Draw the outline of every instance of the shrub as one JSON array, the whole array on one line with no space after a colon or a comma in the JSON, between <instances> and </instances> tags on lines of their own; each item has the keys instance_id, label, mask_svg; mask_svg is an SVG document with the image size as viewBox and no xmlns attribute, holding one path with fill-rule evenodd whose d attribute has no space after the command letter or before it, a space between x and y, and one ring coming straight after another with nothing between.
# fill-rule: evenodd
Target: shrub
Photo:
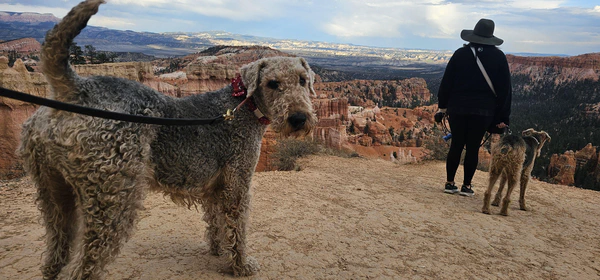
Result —
<instances>
[{"instance_id":1,"label":"shrub","mask_svg":"<svg viewBox=\"0 0 600 280\"><path fill-rule=\"evenodd\" d=\"M360 157L357 153L353 151L340 150L326 147L316 141L295 139L284 139L278 141L275 147L275 151L273 155L275 165L279 171L289 171L293 170L298 171L302 168L297 163L297 159L307 155L322 154L348 158L353 157Z\"/></svg>"},{"instance_id":2,"label":"shrub","mask_svg":"<svg viewBox=\"0 0 600 280\"><path fill-rule=\"evenodd\" d=\"M275 165L277 168L277 170L283 171L298 170L300 169L296 162L298 158L308 155L317 154L321 149L320 145L313 141L309 141L296 139L285 139L277 142L274 155L275 161Z\"/></svg>"},{"instance_id":3,"label":"shrub","mask_svg":"<svg viewBox=\"0 0 600 280\"><path fill-rule=\"evenodd\" d=\"M431 151L427 158L433 160L445 160L447 156L450 147L449 143L443 142L442 137L443 133L437 131L434 135L423 141L422 146Z\"/></svg>"}]
</instances>

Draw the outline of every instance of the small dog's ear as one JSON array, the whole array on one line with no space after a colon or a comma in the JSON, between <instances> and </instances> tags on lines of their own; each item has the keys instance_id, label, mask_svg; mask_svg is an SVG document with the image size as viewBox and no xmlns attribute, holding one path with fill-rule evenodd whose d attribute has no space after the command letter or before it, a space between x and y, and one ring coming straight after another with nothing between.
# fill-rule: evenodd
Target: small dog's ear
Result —
<instances>
[{"instance_id":1,"label":"small dog's ear","mask_svg":"<svg viewBox=\"0 0 600 280\"><path fill-rule=\"evenodd\" d=\"M551 142L551 138L547 132L543 131L542 132L546 137L548 142Z\"/></svg>"},{"instance_id":2,"label":"small dog's ear","mask_svg":"<svg viewBox=\"0 0 600 280\"><path fill-rule=\"evenodd\" d=\"M314 89L314 84L315 74L310 67L307 61L303 58L299 58L302 66L306 69L308 74L309 80L309 87L310 93L313 98L316 97L316 93Z\"/></svg>"},{"instance_id":3,"label":"small dog's ear","mask_svg":"<svg viewBox=\"0 0 600 280\"><path fill-rule=\"evenodd\" d=\"M268 63L264 60L259 60L246 65L245 65L240 69L242 80L244 84L247 89L247 97L252 96L257 89L260 83L260 73L261 69L265 67Z\"/></svg>"},{"instance_id":4,"label":"small dog's ear","mask_svg":"<svg viewBox=\"0 0 600 280\"><path fill-rule=\"evenodd\" d=\"M531 128L527 128L529 129L523 130L521 135L524 136L531 136L534 131L535 130Z\"/></svg>"}]
</instances>

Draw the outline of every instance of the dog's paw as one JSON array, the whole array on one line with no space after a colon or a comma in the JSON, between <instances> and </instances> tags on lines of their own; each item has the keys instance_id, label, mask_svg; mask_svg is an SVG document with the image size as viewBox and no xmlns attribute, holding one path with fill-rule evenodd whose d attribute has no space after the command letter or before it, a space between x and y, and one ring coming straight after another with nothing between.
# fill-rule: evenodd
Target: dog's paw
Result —
<instances>
[{"instance_id":1,"label":"dog's paw","mask_svg":"<svg viewBox=\"0 0 600 280\"><path fill-rule=\"evenodd\" d=\"M246 258L246 262L243 266L239 267L234 267L233 270L233 275L237 277L242 276L250 276L255 274L260 270L260 266L256 260L252 257L248 256Z\"/></svg>"},{"instance_id":2,"label":"dog's paw","mask_svg":"<svg viewBox=\"0 0 600 280\"><path fill-rule=\"evenodd\" d=\"M525 211L530 211L531 209L531 208L526 206L522 206L521 205L520 210Z\"/></svg>"},{"instance_id":3,"label":"dog's paw","mask_svg":"<svg viewBox=\"0 0 600 280\"><path fill-rule=\"evenodd\" d=\"M489 209L487 208L483 208L482 211L482 213L490 215L488 214L491 214Z\"/></svg>"},{"instance_id":4,"label":"dog's paw","mask_svg":"<svg viewBox=\"0 0 600 280\"><path fill-rule=\"evenodd\" d=\"M491 204L493 206L499 206L500 202L498 199L498 201L494 200Z\"/></svg>"}]
</instances>

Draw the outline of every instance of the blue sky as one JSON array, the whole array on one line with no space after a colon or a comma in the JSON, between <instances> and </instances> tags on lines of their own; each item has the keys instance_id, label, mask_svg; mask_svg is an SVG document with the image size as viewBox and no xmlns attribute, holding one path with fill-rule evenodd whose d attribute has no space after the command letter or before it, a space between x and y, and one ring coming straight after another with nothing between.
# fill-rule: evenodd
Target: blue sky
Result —
<instances>
[{"instance_id":1,"label":"blue sky","mask_svg":"<svg viewBox=\"0 0 600 280\"><path fill-rule=\"evenodd\" d=\"M157 32L197 32L218 30L241 34L284 39L293 39L385 47L432 49L437 50L454 50L464 44L459 35L462 29L472 29L480 17L494 20L496 24L495 35L506 41L501 47L505 52L514 53L519 52L574 55L600 51L600 1L580 0L569 1L553 0L514 0L510 1L488 0L449 0L395 1L377 0L214 0L108 0L89 24L113 29ZM51 13L62 18L79 0L0 0L0 11Z\"/></svg>"}]
</instances>

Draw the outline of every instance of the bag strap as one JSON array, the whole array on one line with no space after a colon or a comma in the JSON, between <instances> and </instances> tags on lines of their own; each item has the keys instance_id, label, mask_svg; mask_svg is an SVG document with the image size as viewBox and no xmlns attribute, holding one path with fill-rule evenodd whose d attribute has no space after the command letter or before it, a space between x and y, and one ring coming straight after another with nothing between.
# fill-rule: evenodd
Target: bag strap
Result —
<instances>
[{"instance_id":1,"label":"bag strap","mask_svg":"<svg viewBox=\"0 0 600 280\"><path fill-rule=\"evenodd\" d=\"M476 54L475 48L472 46L470 47L476 59L476 61L479 67L494 95L497 97L494 87L483 65L480 60Z\"/></svg>"}]
</instances>

